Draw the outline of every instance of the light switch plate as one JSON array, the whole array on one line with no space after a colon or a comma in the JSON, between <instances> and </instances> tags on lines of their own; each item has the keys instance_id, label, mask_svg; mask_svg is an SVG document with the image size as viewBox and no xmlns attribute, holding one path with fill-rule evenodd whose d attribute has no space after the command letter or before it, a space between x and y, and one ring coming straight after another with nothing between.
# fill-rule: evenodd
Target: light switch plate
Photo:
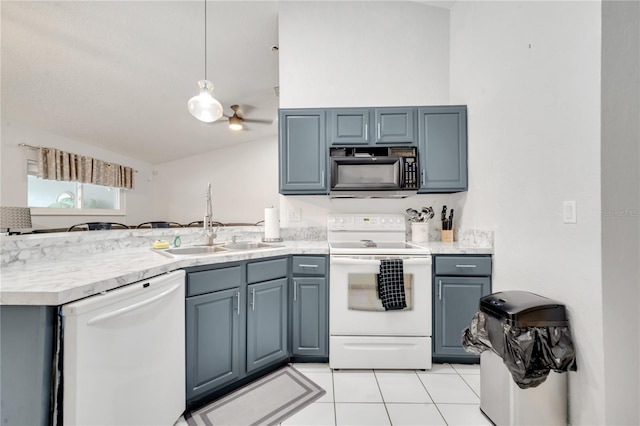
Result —
<instances>
[{"instance_id":1,"label":"light switch plate","mask_svg":"<svg viewBox=\"0 0 640 426\"><path fill-rule=\"evenodd\" d=\"M566 224L576 224L577 220L576 201L563 201L563 222Z\"/></svg>"}]
</instances>

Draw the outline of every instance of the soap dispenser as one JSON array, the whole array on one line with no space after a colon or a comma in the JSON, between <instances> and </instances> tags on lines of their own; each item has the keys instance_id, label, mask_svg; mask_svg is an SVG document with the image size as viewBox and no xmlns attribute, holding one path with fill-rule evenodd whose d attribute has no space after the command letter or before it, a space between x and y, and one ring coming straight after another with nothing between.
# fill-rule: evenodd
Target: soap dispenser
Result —
<instances>
[{"instance_id":1,"label":"soap dispenser","mask_svg":"<svg viewBox=\"0 0 640 426\"><path fill-rule=\"evenodd\" d=\"M173 246L176 248L180 247L181 243L181 238L177 231L176 231L173 242Z\"/></svg>"}]
</instances>

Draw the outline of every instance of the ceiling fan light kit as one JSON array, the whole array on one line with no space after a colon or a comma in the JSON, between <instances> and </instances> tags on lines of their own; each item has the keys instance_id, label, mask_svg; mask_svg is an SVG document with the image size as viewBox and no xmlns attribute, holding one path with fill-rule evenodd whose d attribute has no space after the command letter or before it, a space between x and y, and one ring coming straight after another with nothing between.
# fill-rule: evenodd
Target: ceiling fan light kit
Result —
<instances>
[{"instance_id":1,"label":"ceiling fan light kit","mask_svg":"<svg viewBox=\"0 0 640 426\"><path fill-rule=\"evenodd\" d=\"M213 84L206 79L207 71L207 11L206 13L207 4L206 0L204 2L204 21L204 71L205 79L198 81L200 90L199 94L191 98L188 102L188 110L194 117L201 121L209 123L214 122L223 116L223 109L221 103L213 97Z\"/></svg>"},{"instance_id":2,"label":"ceiling fan light kit","mask_svg":"<svg viewBox=\"0 0 640 426\"><path fill-rule=\"evenodd\" d=\"M243 119L239 117L234 112L234 116L229 117L229 128L232 130L238 131L243 129L243 127L242 123Z\"/></svg>"}]
</instances>

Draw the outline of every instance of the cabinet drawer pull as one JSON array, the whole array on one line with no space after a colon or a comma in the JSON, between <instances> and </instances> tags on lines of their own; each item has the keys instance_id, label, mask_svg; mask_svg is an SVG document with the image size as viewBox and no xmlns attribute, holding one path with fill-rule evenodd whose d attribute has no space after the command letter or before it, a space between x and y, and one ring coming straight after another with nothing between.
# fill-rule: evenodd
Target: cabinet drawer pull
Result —
<instances>
[{"instance_id":1,"label":"cabinet drawer pull","mask_svg":"<svg viewBox=\"0 0 640 426\"><path fill-rule=\"evenodd\" d=\"M298 266L302 268L318 268L318 265L308 264L299 264Z\"/></svg>"},{"instance_id":2,"label":"cabinet drawer pull","mask_svg":"<svg viewBox=\"0 0 640 426\"><path fill-rule=\"evenodd\" d=\"M297 281L294 280L294 294L293 298L295 302L297 299Z\"/></svg>"},{"instance_id":3,"label":"cabinet drawer pull","mask_svg":"<svg viewBox=\"0 0 640 426\"><path fill-rule=\"evenodd\" d=\"M252 296L252 300L251 304L252 310L253 312L255 309L255 289L253 289L251 290Z\"/></svg>"},{"instance_id":4,"label":"cabinet drawer pull","mask_svg":"<svg viewBox=\"0 0 640 426\"><path fill-rule=\"evenodd\" d=\"M478 266L476 265L459 264L455 264L456 268L475 268Z\"/></svg>"},{"instance_id":5,"label":"cabinet drawer pull","mask_svg":"<svg viewBox=\"0 0 640 426\"><path fill-rule=\"evenodd\" d=\"M237 312L239 316L240 314L240 293L239 290L236 294L237 302Z\"/></svg>"},{"instance_id":6,"label":"cabinet drawer pull","mask_svg":"<svg viewBox=\"0 0 640 426\"><path fill-rule=\"evenodd\" d=\"M440 280L439 279L438 296L439 300L442 300L442 281Z\"/></svg>"}]
</instances>

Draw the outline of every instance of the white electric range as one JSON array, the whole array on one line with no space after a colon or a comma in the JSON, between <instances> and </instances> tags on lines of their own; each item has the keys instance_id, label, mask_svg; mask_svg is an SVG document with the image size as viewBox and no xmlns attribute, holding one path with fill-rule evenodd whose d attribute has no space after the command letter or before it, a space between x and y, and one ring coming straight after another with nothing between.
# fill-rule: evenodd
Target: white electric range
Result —
<instances>
[{"instance_id":1,"label":"white electric range","mask_svg":"<svg viewBox=\"0 0 640 426\"><path fill-rule=\"evenodd\" d=\"M406 221L402 214L333 214L328 216L327 228L330 258L330 339L329 362L332 369L427 369L431 368L431 305L431 258L429 250L406 242ZM385 259L402 259L406 309L386 310L378 294L378 280L381 262Z\"/></svg>"}]
</instances>

